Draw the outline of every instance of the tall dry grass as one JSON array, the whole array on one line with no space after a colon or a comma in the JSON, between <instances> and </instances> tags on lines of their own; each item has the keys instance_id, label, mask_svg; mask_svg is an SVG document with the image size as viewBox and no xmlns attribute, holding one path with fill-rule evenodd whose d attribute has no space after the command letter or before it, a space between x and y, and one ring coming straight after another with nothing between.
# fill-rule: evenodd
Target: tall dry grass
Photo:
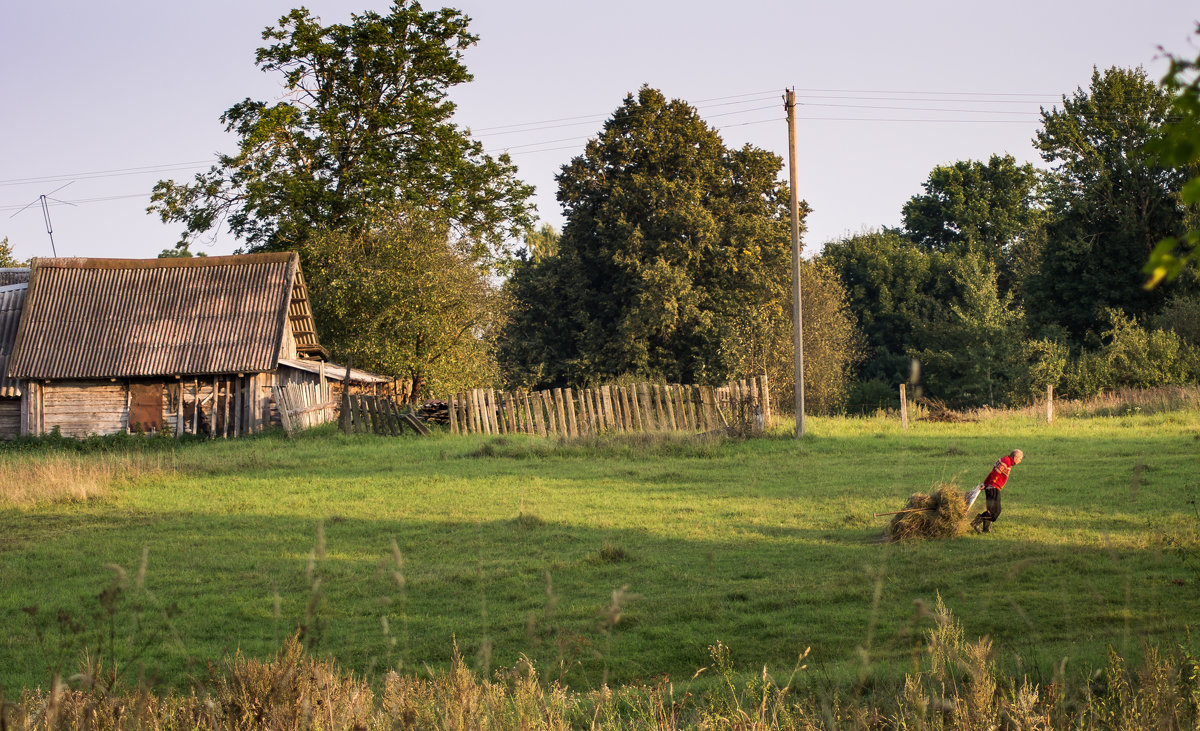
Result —
<instances>
[{"instance_id":1,"label":"tall dry grass","mask_svg":"<svg viewBox=\"0 0 1200 731\"><path fill-rule=\"evenodd\" d=\"M185 693L156 694L143 687L122 690L102 687L94 670L74 677L71 686L57 679L50 690L28 690L15 702L0 702L0 729L92 728L100 731L129 728L252 729L617 729L667 731L683 729L921 729L955 731L994 729L1195 729L1200 722L1200 664L1186 642L1170 648L1146 647L1138 662L1111 653L1107 666L1092 673L1067 674L1065 660L1045 685L999 673L988 637L970 641L940 599L930 613L935 626L926 632L912 672L894 689L833 688L810 682L803 691L792 683L805 673L807 650L784 683L777 680L765 668L748 679L735 673L728 646L711 647L712 665L705 669L716 680L706 691L677 693L670 680L578 692L542 678L527 660L485 678L470 670L457 653L449 671L412 674L390 673L374 685L341 670L332 661L312 657L295 637L272 660L262 661L235 655Z\"/></svg>"},{"instance_id":2,"label":"tall dry grass","mask_svg":"<svg viewBox=\"0 0 1200 731\"><path fill-rule=\"evenodd\" d=\"M1121 416L1139 414L1145 415L1200 410L1200 386L1161 386L1147 389L1122 389L1082 399L1061 399L1056 397L1054 403L1054 418L1076 418ZM965 412L973 418L984 419L1008 415L1026 416L1044 420L1047 410L1044 395L1030 405L1008 409L994 409L986 407Z\"/></svg>"},{"instance_id":3,"label":"tall dry grass","mask_svg":"<svg viewBox=\"0 0 1200 731\"><path fill-rule=\"evenodd\" d=\"M115 485L155 474L163 474L172 469L168 455L131 453L119 454L54 452L50 453L33 453L0 454L0 507L27 507L47 503L80 502L108 495Z\"/></svg>"}]
</instances>

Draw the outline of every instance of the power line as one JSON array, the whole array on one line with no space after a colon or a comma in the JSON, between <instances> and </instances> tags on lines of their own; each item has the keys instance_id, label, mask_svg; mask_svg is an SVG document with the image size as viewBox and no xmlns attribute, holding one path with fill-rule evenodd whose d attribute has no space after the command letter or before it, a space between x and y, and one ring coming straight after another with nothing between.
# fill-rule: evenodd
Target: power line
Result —
<instances>
[{"instance_id":1,"label":"power line","mask_svg":"<svg viewBox=\"0 0 1200 731\"><path fill-rule=\"evenodd\" d=\"M856 89L798 89L800 99L844 99L854 101L940 102L974 104L1038 104L1037 99L1060 100L1063 95L1028 92L919 91ZM69 174L0 179L1 187L162 173L178 170L194 169L216 163L213 159L89 171ZM504 135L522 134L594 123L609 119L614 112L603 113L494 126L470 131L473 137L492 137ZM874 109L897 111L910 111L1005 115L1035 115L1041 112L994 109L968 109L859 104L837 104L826 102L806 101L799 106L816 107ZM846 117L807 117L797 117L807 121L834 121L896 123L913 122L949 123L1028 123L1020 120L1000 119ZM688 104L697 109L747 105L774 97L778 91L771 90L706 98ZM506 150L522 150L514 154L539 153L565 148L527 149L545 145L590 138L590 136L547 140L499 148ZM768 109L772 107L759 106L702 116L707 120ZM109 196L103 200L113 200L136 196ZM0 210L12 210L12 207L0 207ZM766 120L746 123L759 124Z\"/></svg>"},{"instance_id":2,"label":"power line","mask_svg":"<svg viewBox=\"0 0 1200 731\"><path fill-rule=\"evenodd\" d=\"M137 167L123 168L58 175L8 179L0 180L0 186L35 184L61 181L67 179L87 179L95 177L109 177L142 174L153 172L165 172L170 170L188 168L210 164L215 160L208 160L179 162Z\"/></svg>"},{"instance_id":3,"label":"power line","mask_svg":"<svg viewBox=\"0 0 1200 731\"><path fill-rule=\"evenodd\" d=\"M910 111L921 111L990 114L1008 114L1039 115L1039 112L1008 110L980 109L975 110L971 109L936 108L930 107L912 107L885 105L833 104L827 103L805 103L798 104L802 107L818 107L841 108L870 109Z\"/></svg>"},{"instance_id":4,"label":"power line","mask_svg":"<svg viewBox=\"0 0 1200 731\"><path fill-rule=\"evenodd\" d=\"M982 92L968 91L956 92L934 91L905 91L892 89L888 90L848 89L814 89L796 89L799 92L835 93L899 94L941 96L947 95L993 97L1007 96L1042 97L1061 99L1062 94L1057 94L1030 92Z\"/></svg>"}]
</instances>

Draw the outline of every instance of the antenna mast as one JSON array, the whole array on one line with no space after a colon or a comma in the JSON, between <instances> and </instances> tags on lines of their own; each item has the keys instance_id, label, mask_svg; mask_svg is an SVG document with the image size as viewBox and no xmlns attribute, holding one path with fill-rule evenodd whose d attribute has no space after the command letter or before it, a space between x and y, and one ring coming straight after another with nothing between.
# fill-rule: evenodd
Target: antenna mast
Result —
<instances>
[{"instance_id":1,"label":"antenna mast","mask_svg":"<svg viewBox=\"0 0 1200 731\"><path fill-rule=\"evenodd\" d=\"M53 232L51 218L49 211L48 200L73 206L76 204L49 197L76 181L71 181L54 190L49 194L42 194L36 199L12 215L10 219L32 206L40 203L43 213L46 230L50 240L53 256L57 258L56 248L53 237Z\"/></svg>"}]
</instances>

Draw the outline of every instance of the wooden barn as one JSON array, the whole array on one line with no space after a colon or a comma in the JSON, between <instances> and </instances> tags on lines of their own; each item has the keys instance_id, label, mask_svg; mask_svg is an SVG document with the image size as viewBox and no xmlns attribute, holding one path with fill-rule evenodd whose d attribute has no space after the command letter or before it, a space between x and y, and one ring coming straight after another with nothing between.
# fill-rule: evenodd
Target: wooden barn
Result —
<instances>
[{"instance_id":1,"label":"wooden barn","mask_svg":"<svg viewBox=\"0 0 1200 731\"><path fill-rule=\"evenodd\" d=\"M320 379L341 380L345 369L318 365L328 355L318 342L307 291L295 252L206 258L141 260L80 258L33 259L22 304L13 305L20 313L0 387L17 402L17 434L35 435L58 431L67 436L103 435L126 431L185 433L232 436L258 432L279 420L271 388ZM361 383L386 382L385 378L357 371L350 376ZM0 337L11 316L0 299Z\"/></svg>"},{"instance_id":2,"label":"wooden barn","mask_svg":"<svg viewBox=\"0 0 1200 731\"><path fill-rule=\"evenodd\" d=\"M7 366L14 344L28 284L18 284L0 285L0 439L12 439L20 434L20 408L22 392L18 381L7 377ZM12 270L0 270L0 274L8 274Z\"/></svg>"}]
</instances>

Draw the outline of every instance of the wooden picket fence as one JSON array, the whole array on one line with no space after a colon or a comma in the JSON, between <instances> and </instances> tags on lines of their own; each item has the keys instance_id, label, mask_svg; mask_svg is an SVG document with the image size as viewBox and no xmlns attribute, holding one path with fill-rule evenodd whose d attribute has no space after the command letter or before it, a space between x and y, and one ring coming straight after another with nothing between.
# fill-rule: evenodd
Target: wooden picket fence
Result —
<instances>
[{"instance_id":1,"label":"wooden picket fence","mask_svg":"<svg viewBox=\"0 0 1200 731\"><path fill-rule=\"evenodd\" d=\"M577 437L609 432L708 432L728 430L750 433L762 431L771 425L770 397L767 376L757 376L718 387L691 385L642 383L630 386L604 386L576 391L569 388L530 392L497 392L492 389L476 389L455 394L448 399L450 432L456 434L494 434L521 433L548 436Z\"/></svg>"},{"instance_id":2,"label":"wooden picket fence","mask_svg":"<svg viewBox=\"0 0 1200 731\"><path fill-rule=\"evenodd\" d=\"M420 435L427 435L431 433L428 427L417 418L406 405L401 405L395 398L387 396L360 394L352 394L347 391L343 391L339 417L339 428L346 433L371 433L388 436L399 436L407 429L415 432Z\"/></svg>"},{"instance_id":3,"label":"wooden picket fence","mask_svg":"<svg viewBox=\"0 0 1200 731\"><path fill-rule=\"evenodd\" d=\"M333 420L337 404L332 398L328 381L322 378L319 383L308 383L290 382L282 386L272 386L272 392L282 425L289 434L297 430L310 428Z\"/></svg>"}]
</instances>

